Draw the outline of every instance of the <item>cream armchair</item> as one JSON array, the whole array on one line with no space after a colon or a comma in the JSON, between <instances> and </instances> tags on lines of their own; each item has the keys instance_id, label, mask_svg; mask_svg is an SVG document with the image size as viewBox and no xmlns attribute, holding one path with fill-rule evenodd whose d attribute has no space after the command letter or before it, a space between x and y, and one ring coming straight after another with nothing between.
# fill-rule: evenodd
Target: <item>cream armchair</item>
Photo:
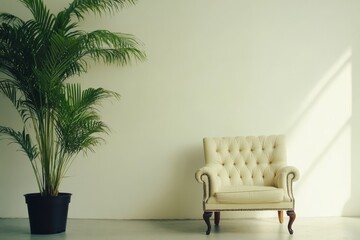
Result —
<instances>
[{"instance_id":1,"label":"cream armchair","mask_svg":"<svg viewBox=\"0 0 360 240\"><path fill-rule=\"evenodd\" d=\"M220 211L266 210L277 210L280 223L283 223L283 210L286 210L289 217L288 230L290 234L293 234L292 225L295 219L296 215L294 211L295 201L293 194L293 182L299 179L299 171L294 167L287 166L285 140L283 135L275 136L208 138L204 138L205 166L197 171L195 175L197 181L203 184L204 195L203 196L203 218L207 225L206 235L210 234L211 229L210 218L213 212L215 213L215 225L220 224Z\"/></svg>"}]
</instances>

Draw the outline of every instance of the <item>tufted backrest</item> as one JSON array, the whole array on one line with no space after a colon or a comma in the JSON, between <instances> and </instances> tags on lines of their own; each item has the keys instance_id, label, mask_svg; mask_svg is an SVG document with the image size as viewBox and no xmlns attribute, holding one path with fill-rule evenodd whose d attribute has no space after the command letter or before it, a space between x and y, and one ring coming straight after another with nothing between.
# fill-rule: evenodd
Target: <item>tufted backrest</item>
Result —
<instances>
[{"instance_id":1,"label":"tufted backrest","mask_svg":"<svg viewBox=\"0 0 360 240\"><path fill-rule=\"evenodd\" d=\"M218 170L218 177L220 178L222 186L241 185L247 185L274 186L274 181L273 180L277 169L278 169L286 165L286 157L285 138L281 135L274 135L270 136L258 136L236 137L210 138L204 138L204 144L205 160L206 164L216 165Z\"/></svg>"}]
</instances>

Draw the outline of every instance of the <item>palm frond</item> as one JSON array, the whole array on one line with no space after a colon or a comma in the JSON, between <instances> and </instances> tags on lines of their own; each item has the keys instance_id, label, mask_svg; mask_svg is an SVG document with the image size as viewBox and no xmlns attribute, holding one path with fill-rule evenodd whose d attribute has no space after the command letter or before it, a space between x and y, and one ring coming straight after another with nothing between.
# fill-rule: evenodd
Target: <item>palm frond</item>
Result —
<instances>
[{"instance_id":1,"label":"palm frond","mask_svg":"<svg viewBox=\"0 0 360 240\"><path fill-rule=\"evenodd\" d=\"M24 106L24 102L18 94L18 87L13 84L13 82L8 80L8 81L3 80L2 82L0 79L0 92L2 92L13 104L18 112L24 123L26 123L30 116L27 109Z\"/></svg>"},{"instance_id":2,"label":"palm frond","mask_svg":"<svg viewBox=\"0 0 360 240\"><path fill-rule=\"evenodd\" d=\"M43 2L42 0L20 0L31 12L33 17L36 22L40 23L44 30L47 30L51 28L51 22L55 19L55 15L51 14L49 10Z\"/></svg>"},{"instance_id":3,"label":"palm frond","mask_svg":"<svg viewBox=\"0 0 360 240\"><path fill-rule=\"evenodd\" d=\"M20 33L17 32L20 27L14 27L8 24L2 23L0 26L0 68L7 76L12 77L16 77L15 73L19 71L17 64L17 59L22 58L20 53L16 50L19 50L21 45L19 38Z\"/></svg>"},{"instance_id":4,"label":"palm frond","mask_svg":"<svg viewBox=\"0 0 360 240\"><path fill-rule=\"evenodd\" d=\"M132 58L142 61L146 58L146 54L139 49L139 43L134 36L127 34L115 33L105 30L98 30L89 33L83 36L85 40L88 53L90 54L93 59L97 60L101 60L106 63L119 63L123 65L129 63Z\"/></svg>"},{"instance_id":5,"label":"palm frond","mask_svg":"<svg viewBox=\"0 0 360 240\"><path fill-rule=\"evenodd\" d=\"M76 16L79 20L84 18L84 15L90 12L101 15L104 12L112 13L126 6L133 5L135 4L136 0L73 0L75 1L71 2L68 8L64 10L68 16L72 16L72 15Z\"/></svg>"},{"instance_id":6,"label":"palm frond","mask_svg":"<svg viewBox=\"0 0 360 240\"><path fill-rule=\"evenodd\" d=\"M19 145L21 147L21 151L23 151L28 157L30 161L33 161L38 155L38 151L36 145L32 145L31 139L29 134L27 133L26 132L24 128L22 132L20 132L8 127L0 126L0 134L3 134L9 136L10 138L11 143L15 143Z\"/></svg>"},{"instance_id":7,"label":"palm frond","mask_svg":"<svg viewBox=\"0 0 360 240\"><path fill-rule=\"evenodd\" d=\"M63 91L63 101L61 101L59 108L62 109L58 113L56 129L59 137L59 141L65 150L71 153L76 153L80 151L91 150L93 146L98 145L103 139L96 134L107 133L109 128L101 121L95 106L100 104L101 100L111 97L119 97L117 93L105 90L101 88L90 88L82 91L79 84L67 84Z\"/></svg>"},{"instance_id":8,"label":"palm frond","mask_svg":"<svg viewBox=\"0 0 360 240\"><path fill-rule=\"evenodd\" d=\"M2 13L4 12L0 13L0 24L4 23L12 26L17 26L22 24L25 22L22 19L14 15L7 13Z\"/></svg>"}]
</instances>

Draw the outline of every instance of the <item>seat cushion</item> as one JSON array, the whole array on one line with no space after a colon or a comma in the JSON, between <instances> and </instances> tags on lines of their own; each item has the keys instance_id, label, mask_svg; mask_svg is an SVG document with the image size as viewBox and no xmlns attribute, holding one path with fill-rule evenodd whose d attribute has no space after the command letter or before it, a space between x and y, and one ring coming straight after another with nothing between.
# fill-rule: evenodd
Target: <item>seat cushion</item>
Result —
<instances>
[{"instance_id":1,"label":"seat cushion","mask_svg":"<svg viewBox=\"0 0 360 240\"><path fill-rule=\"evenodd\" d=\"M283 189L275 188L277 187L263 186L231 186L222 188L219 192L215 193L215 195L217 202L222 203L267 203L282 202L284 199L284 193Z\"/></svg>"}]
</instances>

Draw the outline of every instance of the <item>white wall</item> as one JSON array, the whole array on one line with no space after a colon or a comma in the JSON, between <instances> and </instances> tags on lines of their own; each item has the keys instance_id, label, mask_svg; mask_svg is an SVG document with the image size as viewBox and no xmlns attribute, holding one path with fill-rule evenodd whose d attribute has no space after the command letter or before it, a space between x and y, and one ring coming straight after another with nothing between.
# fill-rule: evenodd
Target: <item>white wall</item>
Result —
<instances>
[{"instance_id":1,"label":"white wall","mask_svg":"<svg viewBox=\"0 0 360 240\"><path fill-rule=\"evenodd\" d=\"M200 218L202 211L202 186L195 181L194 172L203 165L202 138L206 136L217 136L286 134L288 141L288 163L299 168L302 174L301 180L296 183L297 216L360 216L359 160L360 128L359 106L360 22L359 14L360 2L356 0L315 0L311 1L289 0L187 0L177 1L159 0L139 1L137 6L129 8L114 16L101 18L90 16L84 25L86 29L106 28L115 31L132 33L143 41L149 59L145 62L125 67L94 65L81 81L86 86L100 86L117 91L123 96L120 102L105 103L102 113L112 132L107 138L107 143L85 157L79 156L60 190L73 193L69 216L76 218L107 218L126 219L149 218ZM14 146L2 141L0 145L0 217L27 217L26 208L22 194L37 190L29 164L23 155ZM1 96L0 101L1 110L0 125L17 126L18 118L8 102ZM18 15L26 16L23 6L12 0L2 0L3 11L10 11ZM48 5L55 9L61 9L68 1L47 1ZM245 213L237 213L230 216L243 217Z\"/></svg>"}]
</instances>

